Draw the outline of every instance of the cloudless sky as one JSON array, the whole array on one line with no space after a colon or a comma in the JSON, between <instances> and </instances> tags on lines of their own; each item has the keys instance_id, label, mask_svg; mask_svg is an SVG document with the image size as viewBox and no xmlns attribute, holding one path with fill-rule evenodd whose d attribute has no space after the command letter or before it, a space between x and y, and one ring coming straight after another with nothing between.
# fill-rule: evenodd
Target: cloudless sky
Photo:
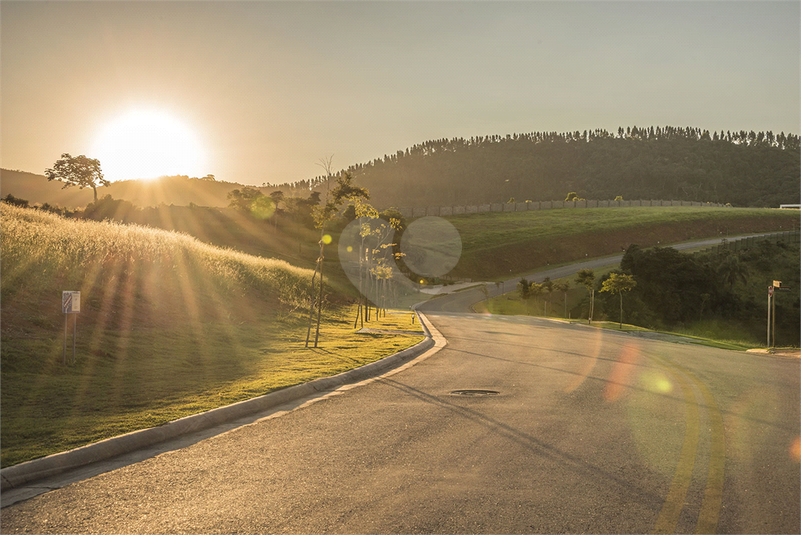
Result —
<instances>
[{"instance_id":1,"label":"cloudless sky","mask_svg":"<svg viewBox=\"0 0 801 535\"><path fill-rule=\"evenodd\" d=\"M64 153L87 154L95 136L110 120L135 107L160 108L192 127L208 152L207 170L219 179L247 184L294 182L323 174L317 161L332 154L334 170L384 156L431 139L545 131L559 132L601 128L616 132L618 126L691 126L712 130L746 130L800 133L801 2L793 1L702 1L329 2L54 2L0 1L0 166L40 173Z\"/></svg>"}]
</instances>

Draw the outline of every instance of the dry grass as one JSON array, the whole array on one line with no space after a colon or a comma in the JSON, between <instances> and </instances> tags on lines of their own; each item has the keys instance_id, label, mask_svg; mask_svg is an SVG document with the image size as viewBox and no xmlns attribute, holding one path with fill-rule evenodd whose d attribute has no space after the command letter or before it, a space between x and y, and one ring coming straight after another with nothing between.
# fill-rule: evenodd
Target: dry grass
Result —
<instances>
[{"instance_id":1,"label":"dry grass","mask_svg":"<svg viewBox=\"0 0 801 535\"><path fill-rule=\"evenodd\" d=\"M204 244L186 235L143 227L69 220L45 213L2 204L2 282L2 341L0 348L2 363L2 466L6 466L175 419L365 364L417 343L419 336L355 334L350 306L326 309L319 349L304 349L307 320L303 313L312 273L277 260L259 258ZM65 317L61 312L61 290L81 290L82 306L77 318L76 364L63 365ZM393 328L409 319L392 316L369 326ZM69 320L69 353L71 357L73 318Z\"/></svg>"}]
</instances>

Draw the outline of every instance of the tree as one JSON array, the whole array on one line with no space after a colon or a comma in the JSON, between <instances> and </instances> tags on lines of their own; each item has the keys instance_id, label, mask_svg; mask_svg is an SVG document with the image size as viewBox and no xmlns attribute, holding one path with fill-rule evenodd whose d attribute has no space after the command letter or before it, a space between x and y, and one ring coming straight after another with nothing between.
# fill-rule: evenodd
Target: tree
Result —
<instances>
[{"instance_id":1,"label":"tree","mask_svg":"<svg viewBox=\"0 0 801 535\"><path fill-rule=\"evenodd\" d=\"M521 278L517 285L517 288L520 296L523 301L526 311L528 311L528 305L531 295L531 283L525 278Z\"/></svg>"},{"instance_id":2,"label":"tree","mask_svg":"<svg viewBox=\"0 0 801 535\"><path fill-rule=\"evenodd\" d=\"M622 296L623 292L630 291L636 286L636 282L633 276L622 273L611 273L608 279L606 279L603 283L601 291L603 292L618 293L620 297L620 327L622 330L623 301Z\"/></svg>"},{"instance_id":3,"label":"tree","mask_svg":"<svg viewBox=\"0 0 801 535\"><path fill-rule=\"evenodd\" d=\"M401 220L390 216L385 218L386 211L381 214L362 198L358 197L350 201L350 205L359 221L359 298L356 319L354 323L354 329L361 319L362 325L365 319L369 320L369 309L365 302L365 294L368 290L364 286L365 271L369 276L368 280L374 290L372 294L378 313L383 309L386 315L386 304L389 291L393 289L391 284L393 272L393 268L389 261L394 258L396 260L403 254L392 250L398 243L390 243L390 239L401 227Z\"/></svg>"},{"instance_id":4,"label":"tree","mask_svg":"<svg viewBox=\"0 0 801 535\"><path fill-rule=\"evenodd\" d=\"M526 300L530 299L531 291L530 284L527 279L521 278L517 285L517 288L521 299Z\"/></svg>"},{"instance_id":5,"label":"tree","mask_svg":"<svg viewBox=\"0 0 801 535\"><path fill-rule=\"evenodd\" d=\"M553 287L554 291L558 291L563 293L564 299L564 317L567 318L567 292L570 287L569 281L559 281L554 283Z\"/></svg>"},{"instance_id":6,"label":"tree","mask_svg":"<svg viewBox=\"0 0 801 535\"><path fill-rule=\"evenodd\" d=\"M45 169L45 175L49 181L55 180L62 181L65 183L62 189L67 187L76 185L80 188L89 187L93 188L94 198L94 203L98 201L97 187L102 186L109 186L110 182L104 178L101 169L99 160L86 157L85 155L81 155L73 157L68 153L64 153L59 160L56 161L53 168Z\"/></svg>"},{"instance_id":7,"label":"tree","mask_svg":"<svg viewBox=\"0 0 801 535\"><path fill-rule=\"evenodd\" d=\"M319 332L323 295L323 273L324 251L325 244L331 242L331 237L325 234L326 226L336 215L343 203L347 200L361 197L366 199L370 198L367 189L356 186L352 183L353 178L351 174L347 172L340 174L337 178L337 184L333 191L330 191L330 179L332 175L332 157L320 160L320 165L326 170L326 196L324 205L314 207L314 216L315 226L321 230L321 237L319 243L320 251L312 278L309 323L305 347L309 345L313 313L315 305L314 299L315 287L315 279L318 272L320 277L319 297L317 301L317 321L314 347L318 347ZM319 197L319 193L314 192L309 198L311 200L314 193Z\"/></svg>"},{"instance_id":8,"label":"tree","mask_svg":"<svg viewBox=\"0 0 801 535\"><path fill-rule=\"evenodd\" d=\"M259 189L246 186L241 189L234 189L227 194L227 198L229 201L229 207L245 213L249 213L251 205L257 198L263 195Z\"/></svg>"},{"instance_id":9,"label":"tree","mask_svg":"<svg viewBox=\"0 0 801 535\"><path fill-rule=\"evenodd\" d=\"M590 293L590 307L588 315L588 323L591 324L594 307L594 295L595 275L592 269L582 269L577 274L576 280L578 284L585 286Z\"/></svg>"},{"instance_id":10,"label":"tree","mask_svg":"<svg viewBox=\"0 0 801 535\"><path fill-rule=\"evenodd\" d=\"M746 265L740 262L739 257L733 254L729 254L724 261L719 264L717 271L719 277L723 284L731 290L738 281L746 285L747 281L748 269Z\"/></svg>"},{"instance_id":11,"label":"tree","mask_svg":"<svg viewBox=\"0 0 801 535\"><path fill-rule=\"evenodd\" d=\"M541 284L542 289L543 293L547 294L545 301L545 305L544 314L547 318L547 310L551 295L554 290L554 284L551 280L550 277L546 277Z\"/></svg>"},{"instance_id":12,"label":"tree","mask_svg":"<svg viewBox=\"0 0 801 535\"><path fill-rule=\"evenodd\" d=\"M275 204L271 197L265 196L259 189L246 186L241 189L234 189L228 193L229 207L246 214L254 216L260 219L267 219L273 215L275 211Z\"/></svg>"},{"instance_id":13,"label":"tree","mask_svg":"<svg viewBox=\"0 0 801 535\"><path fill-rule=\"evenodd\" d=\"M2 198L2 201L16 206L23 207L27 208L29 205L29 201L27 200L16 197L9 193L6 197Z\"/></svg>"},{"instance_id":14,"label":"tree","mask_svg":"<svg viewBox=\"0 0 801 535\"><path fill-rule=\"evenodd\" d=\"M278 190L271 192L269 195L277 207L280 202L284 200L284 195L283 191L279 190Z\"/></svg>"}]
</instances>

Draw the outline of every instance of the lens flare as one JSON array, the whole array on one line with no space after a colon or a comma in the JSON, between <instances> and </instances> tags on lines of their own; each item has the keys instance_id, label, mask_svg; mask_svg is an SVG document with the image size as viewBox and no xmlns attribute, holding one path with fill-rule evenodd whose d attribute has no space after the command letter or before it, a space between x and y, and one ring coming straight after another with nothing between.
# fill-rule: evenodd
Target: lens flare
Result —
<instances>
[{"instance_id":1,"label":"lens flare","mask_svg":"<svg viewBox=\"0 0 801 535\"><path fill-rule=\"evenodd\" d=\"M608 402L614 402L621 398L625 390L630 384L630 379L639 360L639 349L631 344L626 344L622 350L619 359L615 364L608 378L608 381L604 390L604 399Z\"/></svg>"},{"instance_id":2,"label":"lens flare","mask_svg":"<svg viewBox=\"0 0 801 535\"><path fill-rule=\"evenodd\" d=\"M790 447L790 456L793 461L797 463L801 462L801 437L796 437L792 443Z\"/></svg>"},{"instance_id":3,"label":"lens flare","mask_svg":"<svg viewBox=\"0 0 801 535\"><path fill-rule=\"evenodd\" d=\"M260 219L268 219L275 213L275 204L269 197L261 196L254 200L251 205L250 208L252 215Z\"/></svg>"},{"instance_id":4,"label":"lens flare","mask_svg":"<svg viewBox=\"0 0 801 535\"><path fill-rule=\"evenodd\" d=\"M642 374L639 379L643 388L651 392L662 394L666 394L672 392L674 387L672 381L659 371L649 371Z\"/></svg>"},{"instance_id":5,"label":"lens flare","mask_svg":"<svg viewBox=\"0 0 801 535\"><path fill-rule=\"evenodd\" d=\"M564 389L565 393L569 393L575 390L584 383L587 378L597 364L602 344L603 334L601 329L595 330L593 347L589 357L585 358L581 369L573 381Z\"/></svg>"},{"instance_id":6,"label":"lens flare","mask_svg":"<svg viewBox=\"0 0 801 535\"><path fill-rule=\"evenodd\" d=\"M440 277L451 271L459 261L462 250L462 242L458 230L447 220L437 217L423 217L412 222L404 232L400 244L400 249L404 259L404 263L417 275L425 277Z\"/></svg>"},{"instance_id":7,"label":"lens flare","mask_svg":"<svg viewBox=\"0 0 801 535\"><path fill-rule=\"evenodd\" d=\"M331 243L332 241L332 237L329 235L327 234L322 237L322 240L325 245L326 243L326 245Z\"/></svg>"}]
</instances>

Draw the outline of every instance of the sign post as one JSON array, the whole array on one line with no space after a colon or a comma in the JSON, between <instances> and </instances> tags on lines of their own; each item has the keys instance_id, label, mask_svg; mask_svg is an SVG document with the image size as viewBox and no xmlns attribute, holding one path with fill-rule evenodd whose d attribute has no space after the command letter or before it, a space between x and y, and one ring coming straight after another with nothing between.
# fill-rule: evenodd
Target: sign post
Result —
<instances>
[{"instance_id":1,"label":"sign post","mask_svg":"<svg viewBox=\"0 0 801 535\"><path fill-rule=\"evenodd\" d=\"M775 347L775 318L776 314L775 307L775 292L784 291L790 291L790 287L783 287L782 282L778 280L774 280L773 285L768 287L768 314L767 337L767 348Z\"/></svg>"},{"instance_id":2,"label":"sign post","mask_svg":"<svg viewBox=\"0 0 801 535\"><path fill-rule=\"evenodd\" d=\"M767 323L767 339L766 348L770 349L771 335L771 307L773 296L774 287L769 285L768 290L768 300Z\"/></svg>"},{"instance_id":3,"label":"sign post","mask_svg":"<svg viewBox=\"0 0 801 535\"><path fill-rule=\"evenodd\" d=\"M80 291L62 291L62 311L65 315L65 333L63 353L63 364L67 365L66 353L68 326L68 315L73 314L73 347L72 364L74 364L76 359L77 318L77 315L80 311Z\"/></svg>"}]
</instances>

